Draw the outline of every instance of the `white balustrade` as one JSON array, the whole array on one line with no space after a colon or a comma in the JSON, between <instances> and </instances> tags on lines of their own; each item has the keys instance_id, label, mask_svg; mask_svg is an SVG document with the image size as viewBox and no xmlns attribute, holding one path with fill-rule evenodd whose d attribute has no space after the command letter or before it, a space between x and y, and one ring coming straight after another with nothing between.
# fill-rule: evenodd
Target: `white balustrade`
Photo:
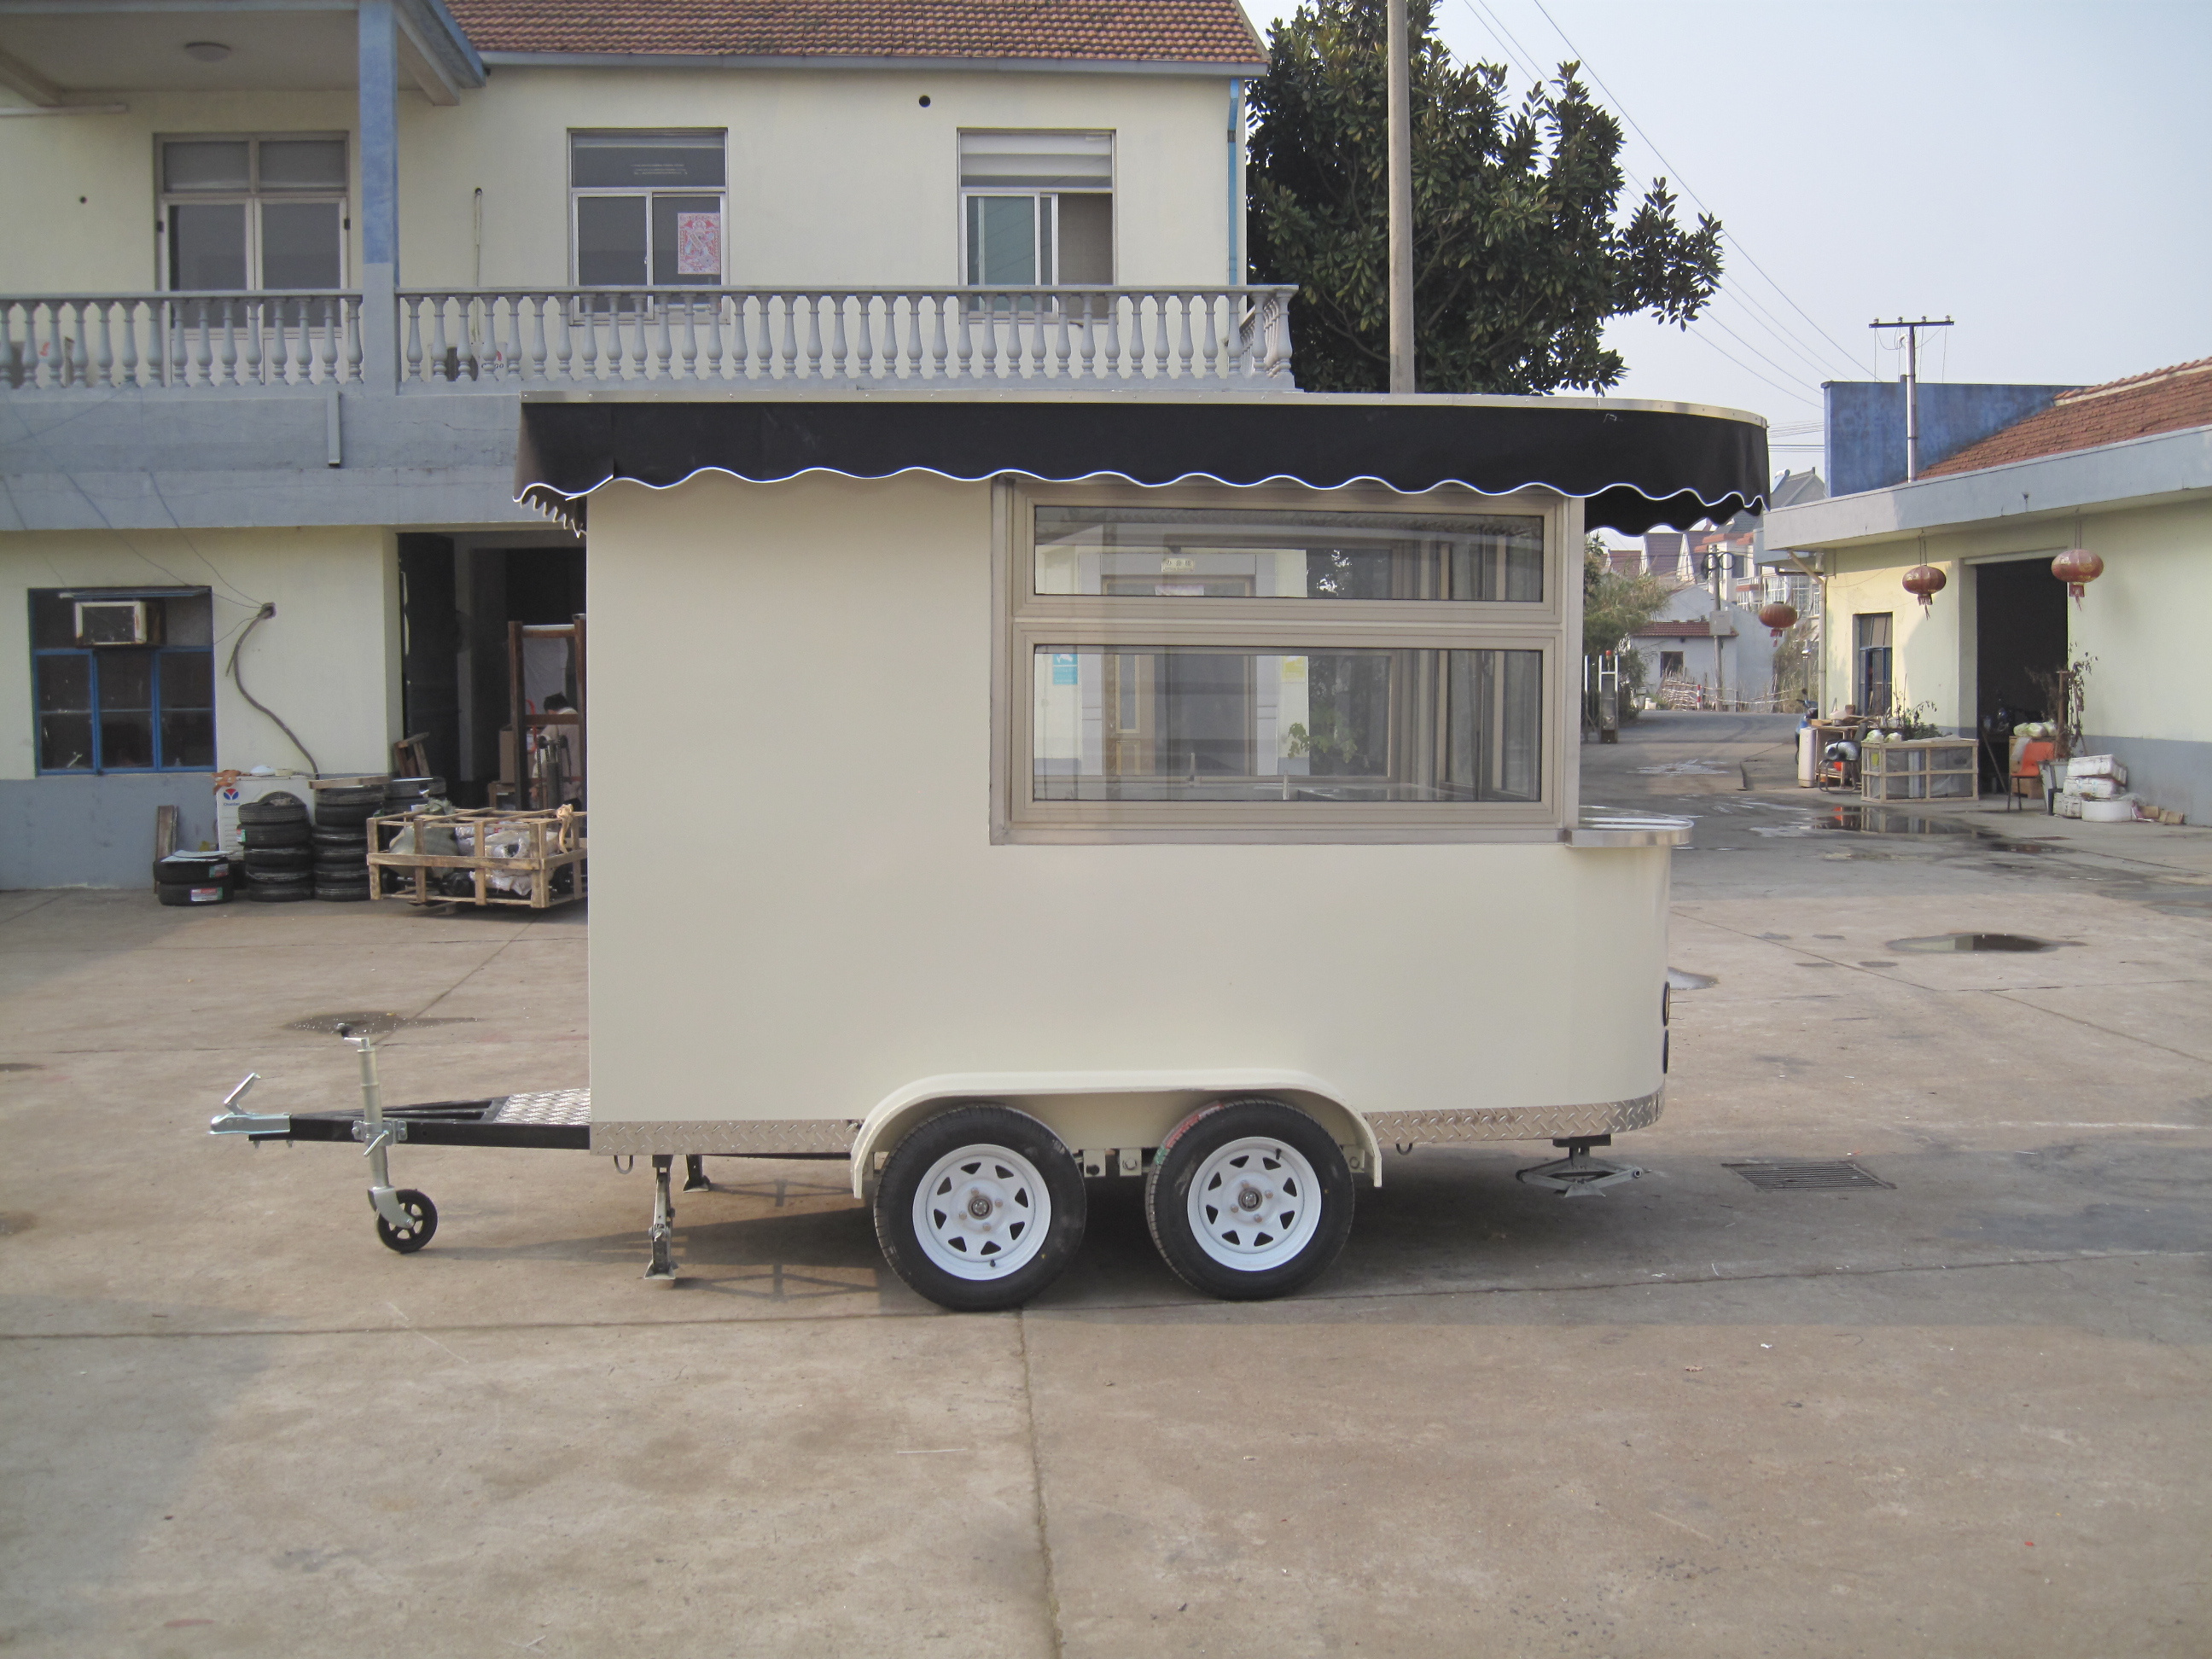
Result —
<instances>
[{"instance_id":1,"label":"white balustrade","mask_svg":"<svg viewBox=\"0 0 2212 1659\"><path fill-rule=\"evenodd\" d=\"M403 292L399 296L400 380L409 385L815 383L827 386L894 382L1245 385L1291 386L1287 287L1200 289L537 289Z\"/></svg>"},{"instance_id":2,"label":"white balustrade","mask_svg":"<svg viewBox=\"0 0 2212 1659\"><path fill-rule=\"evenodd\" d=\"M529 384L934 383L1292 386L1287 287L1184 289L712 289L409 291L398 295L398 376L404 386L448 388ZM0 393L83 388L243 386L362 382L361 296L329 293L192 293L0 297Z\"/></svg>"},{"instance_id":3,"label":"white balustrade","mask_svg":"<svg viewBox=\"0 0 2212 1659\"><path fill-rule=\"evenodd\" d=\"M64 296L0 296L0 392L78 388L296 385L362 380L358 295L321 293L178 293Z\"/></svg>"}]
</instances>

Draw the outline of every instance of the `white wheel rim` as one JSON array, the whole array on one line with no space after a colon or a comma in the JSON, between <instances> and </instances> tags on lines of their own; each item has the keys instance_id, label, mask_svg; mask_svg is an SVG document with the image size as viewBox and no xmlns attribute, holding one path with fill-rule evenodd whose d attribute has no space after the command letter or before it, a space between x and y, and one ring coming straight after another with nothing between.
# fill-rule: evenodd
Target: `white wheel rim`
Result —
<instances>
[{"instance_id":1,"label":"white wheel rim","mask_svg":"<svg viewBox=\"0 0 2212 1659\"><path fill-rule=\"evenodd\" d=\"M1189 1223L1199 1247L1215 1262L1237 1271L1261 1273L1295 1259L1310 1242L1318 1227L1322 1207L1320 1184L1311 1164L1301 1153L1279 1139L1253 1136L1228 1143L1206 1157L1190 1182L1188 1205Z\"/></svg>"},{"instance_id":2,"label":"white wheel rim","mask_svg":"<svg viewBox=\"0 0 2212 1659\"><path fill-rule=\"evenodd\" d=\"M918 1186L913 1206L914 1230L923 1254L937 1267L963 1280L1003 1279L1035 1258L1042 1249L1052 1219L1050 1198L1040 1173L1028 1160L1002 1146L980 1144L963 1147L937 1160Z\"/></svg>"}]
</instances>

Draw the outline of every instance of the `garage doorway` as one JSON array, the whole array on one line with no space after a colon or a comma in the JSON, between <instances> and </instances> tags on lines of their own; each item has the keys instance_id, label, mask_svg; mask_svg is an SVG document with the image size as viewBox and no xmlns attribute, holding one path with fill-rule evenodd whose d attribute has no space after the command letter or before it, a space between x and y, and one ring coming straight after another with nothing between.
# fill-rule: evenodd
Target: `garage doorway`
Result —
<instances>
[{"instance_id":1,"label":"garage doorway","mask_svg":"<svg viewBox=\"0 0 2212 1659\"><path fill-rule=\"evenodd\" d=\"M1976 730L1987 733L2002 710L2014 722L2057 717L2037 677L2054 678L2064 667L2068 642L2065 586L2051 576L2047 556L1975 565ZM1996 757L1988 744L1984 745L1984 787L2002 788Z\"/></svg>"}]
</instances>

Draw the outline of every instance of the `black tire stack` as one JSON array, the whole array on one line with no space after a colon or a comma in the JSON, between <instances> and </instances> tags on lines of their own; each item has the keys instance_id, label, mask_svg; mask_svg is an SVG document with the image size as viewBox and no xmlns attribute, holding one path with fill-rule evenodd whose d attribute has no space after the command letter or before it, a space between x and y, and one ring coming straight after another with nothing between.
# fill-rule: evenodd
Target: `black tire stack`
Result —
<instances>
[{"instance_id":1,"label":"black tire stack","mask_svg":"<svg viewBox=\"0 0 2212 1659\"><path fill-rule=\"evenodd\" d=\"M152 867L158 902L167 907L190 908L230 902L236 881L235 864L229 855L219 852L205 853L180 852L155 861Z\"/></svg>"},{"instance_id":2,"label":"black tire stack","mask_svg":"<svg viewBox=\"0 0 2212 1659\"><path fill-rule=\"evenodd\" d=\"M312 834L314 897L324 902L346 902L365 901L369 897L371 873L367 863L367 820L381 810L386 793L381 782L365 785L337 787L318 790L316 819Z\"/></svg>"},{"instance_id":3,"label":"black tire stack","mask_svg":"<svg viewBox=\"0 0 2212 1659\"><path fill-rule=\"evenodd\" d=\"M238 811L247 900L262 902L301 902L311 898L313 856L308 808L296 795L279 791L240 805Z\"/></svg>"}]
</instances>

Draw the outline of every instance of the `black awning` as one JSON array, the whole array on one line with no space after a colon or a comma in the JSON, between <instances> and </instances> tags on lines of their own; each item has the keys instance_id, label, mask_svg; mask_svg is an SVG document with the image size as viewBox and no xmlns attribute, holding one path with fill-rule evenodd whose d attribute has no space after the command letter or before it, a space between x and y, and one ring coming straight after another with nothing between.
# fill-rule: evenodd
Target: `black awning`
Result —
<instances>
[{"instance_id":1,"label":"black awning","mask_svg":"<svg viewBox=\"0 0 2212 1659\"><path fill-rule=\"evenodd\" d=\"M872 479L918 470L970 482L1007 472L1057 483L1107 475L1151 486L1197 479L1240 485L1287 480L1326 489L1370 479L1409 494L1456 483L1491 495L1540 486L1585 499L1587 524L1635 536L1661 524L1682 528L1763 506L1768 457L1765 426L1749 417L1597 400L1474 400L1291 394L1249 398L863 397L684 401L621 397L525 400L518 458L517 498L579 526L582 497L615 478L665 487L709 470L757 482L777 482L816 471Z\"/></svg>"}]
</instances>

